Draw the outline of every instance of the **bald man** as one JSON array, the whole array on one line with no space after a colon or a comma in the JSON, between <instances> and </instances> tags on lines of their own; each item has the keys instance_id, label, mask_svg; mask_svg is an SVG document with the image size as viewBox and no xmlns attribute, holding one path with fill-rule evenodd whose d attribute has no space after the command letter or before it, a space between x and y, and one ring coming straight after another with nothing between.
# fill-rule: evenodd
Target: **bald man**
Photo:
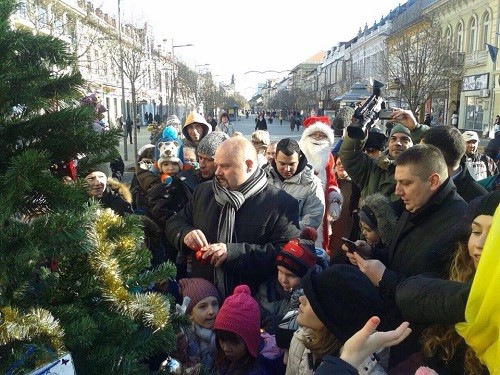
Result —
<instances>
[{"instance_id":1,"label":"bald man","mask_svg":"<svg viewBox=\"0 0 500 375\"><path fill-rule=\"evenodd\" d=\"M169 241L181 252L193 257L191 277L201 277L214 283L224 298L231 293L236 285L248 284L254 294L261 283L275 276L275 258L281 247L291 239L299 236L298 221L298 203L293 197L281 190L268 184L266 175L259 166L255 149L245 137L232 137L220 144L216 150L214 160L216 170L214 180L200 184L194 192L192 198L182 211L170 218L166 225L166 234Z\"/></svg>"}]
</instances>

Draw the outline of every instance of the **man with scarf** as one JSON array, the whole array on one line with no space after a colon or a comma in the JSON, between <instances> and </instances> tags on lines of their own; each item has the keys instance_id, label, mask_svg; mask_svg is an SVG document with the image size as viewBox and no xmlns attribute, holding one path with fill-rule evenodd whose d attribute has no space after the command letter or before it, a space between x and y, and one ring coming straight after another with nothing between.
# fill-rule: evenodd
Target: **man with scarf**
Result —
<instances>
[{"instance_id":1,"label":"man with scarf","mask_svg":"<svg viewBox=\"0 0 500 375\"><path fill-rule=\"evenodd\" d=\"M213 181L200 184L194 192L192 198L182 211L170 218L166 225L166 236L179 252L194 252L196 260L192 262L191 277L201 277L215 283L223 298L231 293L236 285L248 284L255 294L259 285L275 275L275 259L282 246L291 239L299 236L298 221L298 202L286 192L268 184L264 171L259 167L255 147L244 137L232 137L221 144L216 150L214 161L217 167Z\"/></svg>"}]
</instances>

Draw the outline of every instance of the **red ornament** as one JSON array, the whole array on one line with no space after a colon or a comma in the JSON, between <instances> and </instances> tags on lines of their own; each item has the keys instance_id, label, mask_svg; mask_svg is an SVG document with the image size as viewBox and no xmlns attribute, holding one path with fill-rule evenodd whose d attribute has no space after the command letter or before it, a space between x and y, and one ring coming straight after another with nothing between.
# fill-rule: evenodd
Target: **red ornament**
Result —
<instances>
[{"instance_id":1,"label":"red ornament","mask_svg":"<svg viewBox=\"0 0 500 375\"><path fill-rule=\"evenodd\" d=\"M211 255L207 257L204 259L203 257L204 251L199 250L197 251L196 251L194 256L197 261L201 264L206 265L210 264L211 256Z\"/></svg>"}]
</instances>

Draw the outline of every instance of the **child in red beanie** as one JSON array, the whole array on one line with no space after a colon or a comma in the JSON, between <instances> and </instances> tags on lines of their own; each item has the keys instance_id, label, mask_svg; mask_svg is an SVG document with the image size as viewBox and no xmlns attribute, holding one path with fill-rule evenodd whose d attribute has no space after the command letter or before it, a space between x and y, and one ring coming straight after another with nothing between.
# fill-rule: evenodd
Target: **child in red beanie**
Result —
<instances>
[{"instance_id":1,"label":"child in red beanie","mask_svg":"<svg viewBox=\"0 0 500 375\"><path fill-rule=\"evenodd\" d=\"M273 375L284 374L284 369L279 366L282 360L281 356L270 353L272 349L261 336L260 325L260 315L258 303L251 295L250 288L246 285L240 285L235 288L234 293L225 300L215 320L214 326L219 353L216 363L216 367L220 375Z\"/></svg>"},{"instance_id":2,"label":"child in red beanie","mask_svg":"<svg viewBox=\"0 0 500 375\"><path fill-rule=\"evenodd\" d=\"M261 327L271 334L276 334L277 328L286 313L298 307L298 297L302 295L301 280L308 270L317 266L317 259L315 247L315 242L317 238L317 233L315 229L311 227L306 227L301 231L300 238L290 240L277 255L276 259L277 277L266 282L261 285L255 297L259 304L262 322Z\"/></svg>"}]
</instances>

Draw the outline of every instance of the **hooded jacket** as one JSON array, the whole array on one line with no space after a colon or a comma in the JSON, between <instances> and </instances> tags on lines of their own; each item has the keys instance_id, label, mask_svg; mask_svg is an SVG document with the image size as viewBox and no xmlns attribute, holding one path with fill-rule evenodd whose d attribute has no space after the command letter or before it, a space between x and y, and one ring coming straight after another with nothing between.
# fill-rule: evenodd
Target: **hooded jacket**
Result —
<instances>
[{"instance_id":1,"label":"hooded jacket","mask_svg":"<svg viewBox=\"0 0 500 375\"><path fill-rule=\"evenodd\" d=\"M268 164L264 167L269 183L286 192L297 200L299 204L299 225L301 230L307 226L313 227L317 230L321 224L325 209L325 203L324 194L321 182L314 172L313 168L307 163L307 159L304 154L299 160L299 164L296 172L290 179L283 179L277 171L275 160Z\"/></svg>"},{"instance_id":2,"label":"hooded jacket","mask_svg":"<svg viewBox=\"0 0 500 375\"><path fill-rule=\"evenodd\" d=\"M204 138L208 134L212 131L212 127L206 121L203 116L195 112L191 112L188 116L184 125L182 129L182 134L184 138L183 143L184 147L190 147L196 149L199 142L195 143L188 134L187 127L192 124L196 123L200 124L203 128L203 133L201 136L200 140Z\"/></svg>"}]
</instances>

